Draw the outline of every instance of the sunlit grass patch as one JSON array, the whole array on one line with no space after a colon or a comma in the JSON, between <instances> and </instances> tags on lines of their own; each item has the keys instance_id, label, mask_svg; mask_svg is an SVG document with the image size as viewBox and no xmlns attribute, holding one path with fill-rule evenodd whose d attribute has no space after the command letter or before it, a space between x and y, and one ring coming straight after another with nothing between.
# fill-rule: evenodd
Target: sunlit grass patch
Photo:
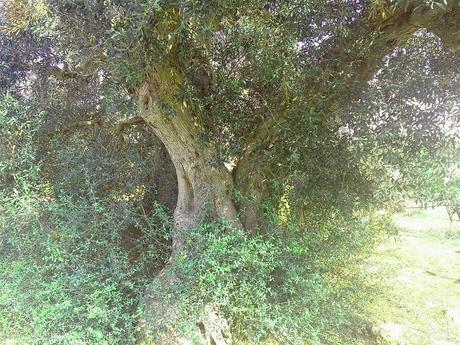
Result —
<instances>
[{"instance_id":1,"label":"sunlit grass patch","mask_svg":"<svg viewBox=\"0 0 460 345\"><path fill-rule=\"evenodd\" d=\"M451 237L451 233L460 232L460 222L455 221L451 229L447 214L443 208L413 211L397 216L395 220L402 230L399 242L392 239L381 245L369 265L369 271L386 278L382 280L383 291L368 308L375 330L392 344L423 345L460 344L460 326L459 322L460 306L460 239Z\"/></svg>"},{"instance_id":2,"label":"sunlit grass patch","mask_svg":"<svg viewBox=\"0 0 460 345\"><path fill-rule=\"evenodd\" d=\"M409 209L405 212L396 216L395 217L395 221L402 231L409 233L413 236L430 237L441 239L460 238L460 221L456 216L451 225L448 217L447 212L445 207L437 207L435 208L428 208L427 210L419 209Z\"/></svg>"}]
</instances>

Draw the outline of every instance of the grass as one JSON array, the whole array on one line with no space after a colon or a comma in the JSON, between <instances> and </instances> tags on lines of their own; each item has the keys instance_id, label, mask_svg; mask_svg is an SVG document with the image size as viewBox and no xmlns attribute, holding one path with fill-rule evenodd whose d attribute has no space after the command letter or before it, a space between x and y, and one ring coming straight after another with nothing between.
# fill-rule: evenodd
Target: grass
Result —
<instances>
[{"instance_id":1,"label":"grass","mask_svg":"<svg viewBox=\"0 0 460 345\"><path fill-rule=\"evenodd\" d=\"M385 278L379 283L383 288L373 303L368 308L368 314L373 327L373 331L390 344L411 345L460 345L460 221L456 220L451 228L445 208L436 208L427 210L410 210L395 217L395 221L400 229L400 238L391 238L379 247L375 256L371 258L368 267L369 274Z\"/></svg>"}]
</instances>

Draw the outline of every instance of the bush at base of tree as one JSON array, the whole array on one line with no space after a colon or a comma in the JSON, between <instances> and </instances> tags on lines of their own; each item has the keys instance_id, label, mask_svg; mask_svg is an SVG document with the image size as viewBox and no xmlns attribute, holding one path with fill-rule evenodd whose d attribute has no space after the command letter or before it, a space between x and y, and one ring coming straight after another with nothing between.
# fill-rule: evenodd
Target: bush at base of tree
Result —
<instances>
[{"instance_id":1,"label":"bush at base of tree","mask_svg":"<svg viewBox=\"0 0 460 345\"><path fill-rule=\"evenodd\" d=\"M286 209L273 213L271 218L281 225L269 234L253 236L238 230L227 233L225 223L204 223L189 233L186 239L190 254L174 264L173 268L185 283L178 292L166 291L164 286L152 286L152 278L163 266L169 255L170 219L158 205L149 217L141 216L133 206L119 197L102 198L51 193L41 173L32 143L36 118L30 116L30 105L7 96L1 102L0 118L3 131L2 144L2 167L5 177L0 194L0 312L0 341L12 339L25 344L135 344L145 290L160 294L162 299L181 300L184 328L206 302L219 308L229 322L235 339L255 343L269 338L287 344L305 342L320 343L331 335L327 332L345 327L370 294L363 286L366 282L360 268L360 262L391 224L386 217L369 218L361 214L343 216L340 211L329 208L311 213L296 225ZM142 235L131 241L127 240L126 230L134 224ZM81 189L91 192L91 186L84 186L79 182Z\"/></svg>"},{"instance_id":2,"label":"bush at base of tree","mask_svg":"<svg viewBox=\"0 0 460 345\"><path fill-rule=\"evenodd\" d=\"M217 306L229 320L234 338L256 344L267 338L275 339L283 344L301 344L307 340L318 344L327 339L327 332L347 326L354 315L359 314L360 306L370 297L364 288L365 280L359 263L384 230L386 223L375 226L362 219L347 220L339 217L310 223L303 229L292 226L266 237L262 236L251 237L237 230L225 236L221 224L204 224L189 236L188 243L196 252L196 256L178 261L174 268L186 283L177 294L151 285L151 278L138 274L147 265L152 265L168 256L153 244L152 237L165 235L145 229L143 240L151 245L136 265L130 264L127 251L120 244L120 239L128 214L115 213L102 202L91 205L71 201L67 199L45 203L33 198L18 196L4 203L1 217L0 296L0 339L13 339L28 344L134 344L140 312L138 304L146 288L161 291L162 298L180 299L184 315L192 316L198 313L204 301ZM184 316L183 321L186 329L188 318ZM150 220L159 223L161 217Z\"/></svg>"},{"instance_id":3,"label":"bush at base of tree","mask_svg":"<svg viewBox=\"0 0 460 345\"><path fill-rule=\"evenodd\" d=\"M128 210L124 211L122 206L117 210L99 201L94 204L66 199L44 202L29 196L15 196L9 200L2 199L2 213L0 217L0 308L0 339L14 339L23 344L135 344L138 313L138 301L142 296L146 282L150 281L151 276L145 274L146 267L161 265L170 252L160 244L162 236L169 236L164 224L159 223L163 216L161 209L141 228L143 236L136 241L136 245L142 246L145 251L134 263L130 260L130 252L134 248L126 248L121 240L126 227L135 216ZM160 228L158 223L165 227Z\"/></svg>"},{"instance_id":4,"label":"bush at base of tree","mask_svg":"<svg viewBox=\"0 0 460 345\"><path fill-rule=\"evenodd\" d=\"M344 218L332 211L329 218L310 219L308 223L301 226L291 225L265 236L248 236L246 232L235 230L227 234L225 224L213 223L203 224L188 236L187 241L191 255L183 255L172 268L182 282L181 289L174 285L151 285L149 295L172 301L180 305L182 329L189 339L194 337L186 331L192 329L202 310L203 305L212 305L230 322L231 334L235 343L260 344L267 340L276 341L281 344L321 344L329 339L331 331L342 332L360 313L361 309L370 299L372 292L366 288L367 281L362 269L362 261L383 235L392 230L391 220L384 215L367 218ZM164 319L159 321L168 323L171 315L163 315ZM177 328L177 319L170 319L174 323ZM155 328L146 333L155 333Z\"/></svg>"}]
</instances>

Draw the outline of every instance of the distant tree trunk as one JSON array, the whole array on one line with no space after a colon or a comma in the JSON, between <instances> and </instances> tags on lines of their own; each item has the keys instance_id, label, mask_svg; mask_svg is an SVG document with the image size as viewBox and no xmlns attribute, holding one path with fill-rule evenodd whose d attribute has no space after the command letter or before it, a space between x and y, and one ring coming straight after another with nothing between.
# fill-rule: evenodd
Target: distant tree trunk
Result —
<instances>
[{"instance_id":1,"label":"distant tree trunk","mask_svg":"<svg viewBox=\"0 0 460 345\"><path fill-rule=\"evenodd\" d=\"M178 188L177 204L174 213L175 227L172 236L172 254L168 264L156 278L155 283L171 289L181 285L181 280L171 268L179 254L190 255L185 244L187 233L198 226L203 217L228 221L232 228L243 228L232 195L234 185L231 173L225 166L213 163L215 152L209 143L199 141L199 131L190 113L184 108L178 107L174 115L167 114L155 103L155 91L150 84L146 84L139 90L139 98L142 116L165 146L174 165L176 172ZM181 344L187 342L173 326L174 317L178 315L178 305L172 301L164 302L160 292L152 296L146 296L144 327L145 336L154 338L158 344ZM196 326L195 334L202 339L202 343L219 345L229 344L228 325L224 318L211 306L204 305L202 316L194 322Z\"/></svg>"}]
</instances>

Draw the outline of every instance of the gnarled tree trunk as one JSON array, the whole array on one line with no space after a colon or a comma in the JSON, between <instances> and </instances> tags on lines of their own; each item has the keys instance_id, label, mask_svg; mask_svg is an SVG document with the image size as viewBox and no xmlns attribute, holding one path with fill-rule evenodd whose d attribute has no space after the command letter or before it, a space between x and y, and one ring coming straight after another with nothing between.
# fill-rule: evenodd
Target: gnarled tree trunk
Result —
<instances>
[{"instance_id":1,"label":"gnarled tree trunk","mask_svg":"<svg viewBox=\"0 0 460 345\"><path fill-rule=\"evenodd\" d=\"M199 130L192 116L185 107L178 107L174 115L169 114L159 108L155 98L154 82L144 84L139 91L139 99L142 116L165 146L175 167L177 177L178 189L177 204L174 213L175 228L172 235L173 246L172 253L169 263L156 278L155 286L162 286L161 291L172 290L181 285L181 280L171 268L179 254L189 256L185 243L187 232L192 230L198 226L204 216L227 221L232 228L242 228L237 209L232 199L233 179L231 173L224 165L212 164L215 153L211 144L199 141ZM203 305L202 313L196 320L192 320L196 328L186 338L175 328L174 324L180 322L179 307L176 301L165 301L160 291L146 297L145 314L142 333L145 337L154 339L158 344L185 344L194 336L204 344L229 344L228 324L215 308L209 305Z\"/></svg>"},{"instance_id":2,"label":"gnarled tree trunk","mask_svg":"<svg viewBox=\"0 0 460 345\"><path fill-rule=\"evenodd\" d=\"M212 217L228 220L231 224L237 227L241 226L236 208L232 199L233 180L230 171L223 165L212 164L216 153L210 144L199 140L199 130L192 115L183 107L179 107L174 115L167 114L155 103L155 93L152 87L147 83L140 89L139 96L142 116L165 146L175 167L178 184L178 195L176 208L174 213L175 223L177 230L189 229L197 226L200 218L207 213ZM177 232L174 247L178 250L181 246L181 236Z\"/></svg>"}]
</instances>

